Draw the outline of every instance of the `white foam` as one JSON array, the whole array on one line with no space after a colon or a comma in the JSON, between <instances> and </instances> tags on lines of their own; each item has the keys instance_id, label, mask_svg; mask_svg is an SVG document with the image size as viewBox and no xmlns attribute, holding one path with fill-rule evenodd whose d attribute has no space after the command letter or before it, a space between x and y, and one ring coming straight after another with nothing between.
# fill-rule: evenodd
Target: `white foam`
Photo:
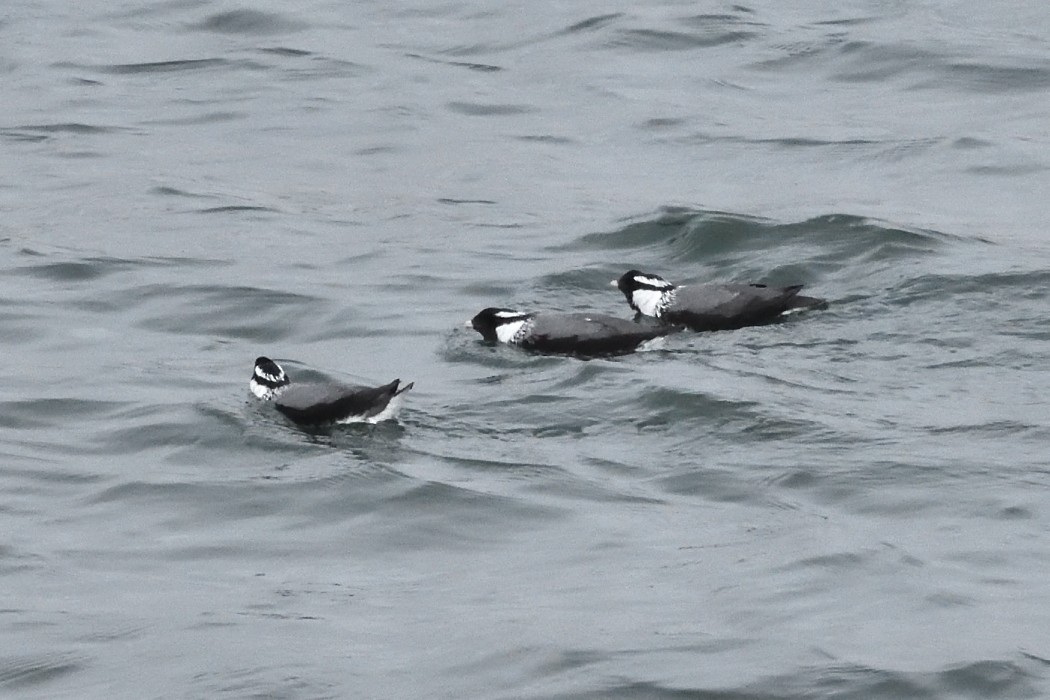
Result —
<instances>
[{"instance_id":1,"label":"white foam","mask_svg":"<svg viewBox=\"0 0 1050 700\"><path fill-rule=\"evenodd\" d=\"M652 338L641 343L637 348L637 352L645 352L662 350L666 348L667 340L667 335Z\"/></svg>"}]
</instances>

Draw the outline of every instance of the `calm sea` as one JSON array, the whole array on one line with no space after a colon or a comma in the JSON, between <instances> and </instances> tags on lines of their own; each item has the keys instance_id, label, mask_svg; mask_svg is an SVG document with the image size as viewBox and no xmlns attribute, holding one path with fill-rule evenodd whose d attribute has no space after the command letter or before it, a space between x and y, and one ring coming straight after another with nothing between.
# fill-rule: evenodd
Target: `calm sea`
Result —
<instances>
[{"instance_id":1,"label":"calm sea","mask_svg":"<svg viewBox=\"0 0 1050 700\"><path fill-rule=\"evenodd\" d=\"M404 698L734 700L1050 697L1050 8L1037 0L724 4L720 2L275 2L27 0L0 10L0 697L20 698ZM773 326L672 337L663 349L615 359L544 358L484 345L462 322L485 306L631 313L609 281L633 267L682 283L718 280L805 284L831 306ZM280 358L294 377L416 382L399 422L304 432L248 399L247 382L259 354Z\"/></svg>"}]
</instances>

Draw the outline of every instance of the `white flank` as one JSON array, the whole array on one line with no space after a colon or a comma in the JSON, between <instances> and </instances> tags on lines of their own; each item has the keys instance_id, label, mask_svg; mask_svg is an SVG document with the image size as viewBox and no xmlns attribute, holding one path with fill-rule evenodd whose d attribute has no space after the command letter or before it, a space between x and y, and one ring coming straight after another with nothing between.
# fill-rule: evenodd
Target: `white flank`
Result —
<instances>
[{"instance_id":1,"label":"white flank","mask_svg":"<svg viewBox=\"0 0 1050 700\"><path fill-rule=\"evenodd\" d=\"M368 422L373 423L377 423L382 421L396 418L400 410L402 399L402 395L399 394L394 396L388 403L381 412L369 418Z\"/></svg>"},{"instance_id":2,"label":"white flank","mask_svg":"<svg viewBox=\"0 0 1050 700\"><path fill-rule=\"evenodd\" d=\"M632 292L632 300L634 305L642 314L653 317L659 317L663 307L666 306L666 298L667 292L648 289L637 289Z\"/></svg>"},{"instance_id":3,"label":"white flank","mask_svg":"<svg viewBox=\"0 0 1050 700\"><path fill-rule=\"evenodd\" d=\"M497 325L495 329L498 340L504 343L514 343L516 335L521 331L523 326L527 323L528 319L519 319L521 320L511 321Z\"/></svg>"},{"instance_id":4,"label":"white flank","mask_svg":"<svg viewBox=\"0 0 1050 700\"><path fill-rule=\"evenodd\" d=\"M402 396L400 394L393 397L380 413L370 416L360 414L348 416L336 421L339 424L366 423L373 424L395 418L400 410Z\"/></svg>"}]
</instances>

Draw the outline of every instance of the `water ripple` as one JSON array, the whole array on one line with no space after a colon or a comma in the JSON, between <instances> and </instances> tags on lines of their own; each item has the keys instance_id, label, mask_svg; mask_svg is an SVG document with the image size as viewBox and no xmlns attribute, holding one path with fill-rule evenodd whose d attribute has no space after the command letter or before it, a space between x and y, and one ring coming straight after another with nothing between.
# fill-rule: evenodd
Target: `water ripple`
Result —
<instances>
[{"instance_id":1,"label":"water ripple","mask_svg":"<svg viewBox=\"0 0 1050 700\"><path fill-rule=\"evenodd\" d=\"M63 64L63 67L69 67L84 70L93 70L99 73L117 75L158 74L203 71L226 71L238 69L251 70L265 70L267 66L245 59L234 60L222 58L195 58L151 62L101 65L95 66L75 64Z\"/></svg>"},{"instance_id":2,"label":"water ripple","mask_svg":"<svg viewBox=\"0 0 1050 700\"><path fill-rule=\"evenodd\" d=\"M85 670L89 664L89 659L86 655L70 652L52 652L54 653L20 656L12 656L0 657L0 688L7 688L13 690L27 690L35 686L47 684L59 678Z\"/></svg>"},{"instance_id":3,"label":"water ripple","mask_svg":"<svg viewBox=\"0 0 1050 700\"><path fill-rule=\"evenodd\" d=\"M298 31L305 29L308 25L298 20L293 20L276 13L247 9L239 9L213 14L191 27L195 29L226 34L241 34L257 36Z\"/></svg>"}]
</instances>

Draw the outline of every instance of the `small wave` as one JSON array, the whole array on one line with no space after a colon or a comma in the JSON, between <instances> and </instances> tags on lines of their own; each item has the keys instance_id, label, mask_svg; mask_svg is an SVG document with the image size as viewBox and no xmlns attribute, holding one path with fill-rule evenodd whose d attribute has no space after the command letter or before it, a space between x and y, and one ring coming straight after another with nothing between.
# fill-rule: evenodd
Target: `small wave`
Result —
<instances>
[{"instance_id":1,"label":"small wave","mask_svg":"<svg viewBox=\"0 0 1050 700\"><path fill-rule=\"evenodd\" d=\"M1017 92L1044 92L1050 85L1050 66L1001 66L973 63L953 63L943 68L941 76L936 80L923 83L920 87L939 89L948 87L983 94L997 94Z\"/></svg>"},{"instance_id":2,"label":"small wave","mask_svg":"<svg viewBox=\"0 0 1050 700\"><path fill-rule=\"evenodd\" d=\"M981 660L951 668L936 674L935 681L940 688L953 695L962 693L972 697L993 698L1039 697L1044 694L1038 689L1043 685L1035 682L1044 675L1025 668L1024 664L1003 660Z\"/></svg>"},{"instance_id":3,"label":"small wave","mask_svg":"<svg viewBox=\"0 0 1050 700\"><path fill-rule=\"evenodd\" d=\"M278 56L295 57L305 57L314 56L313 52L301 49L297 49L288 47L278 46L279 47L260 48L259 51L261 52Z\"/></svg>"},{"instance_id":4,"label":"small wave","mask_svg":"<svg viewBox=\"0 0 1050 700\"><path fill-rule=\"evenodd\" d=\"M518 533L523 525L545 523L568 515L564 509L511 496L497 494L436 481L419 482L375 504L375 517L389 524L378 528L376 545L398 551L421 549L425 550L472 549L480 545L497 544Z\"/></svg>"},{"instance_id":5,"label":"small wave","mask_svg":"<svg viewBox=\"0 0 1050 700\"><path fill-rule=\"evenodd\" d=\"M121 291L119 295L128 306L149 307L154 302L163 303L163 310L145 314L137 323L140 327L176 334L203 334L248 339L258 342L273 342L296 334L326 309L326 300L314 296L255 287L238 287L219 285L188 285L165 284L138 286Z\"/></svg>"},{"instance_id":6,"label":"small wave","mask_svg":"<svg viewBox=\"0 0 1050 700\"><path fill-rule=\"evenodd\" d=\"M757 274L768 283L793 283L813 278L818 270L849 269L858 276L858 263L864 263L864 270L870 270L875 262L880 270L902 260L914 260L938 250L953 237L933 231L892 226L864 217L836 214L785 224L769 220L716 211L666 207L653 216L630 222L616 231L587 234L566 246L558 246L551 250L630 251L630 256L625 264L634 267L653 266L652 272L672 276L677 269L695 276L695 265L700 264L743 276ZM682 283L688 279L673 279Z\"/></svg>"},{"instance_id":7,"label":"small wave","mask_svg":"<svg viewBox=\"0 0 1050 700\"><path fill-rule=\"evenodd\" d=\"M579 421L578 412L559 411L553 399L545 405L554 407L553 415L547 415L547 425L539 425L543 416L529 414L523 417L521 426L511 427L493 416L500 410L489 406L486 415L465 416L449 425L443 422L439 431L433 427L414 430L413 435L428 447L417 450L425 459L427 474L449 474L444 480L470 483L488 493L500 493L543 508L554 506L554 514L562 514L562 505L569 501L586 501L600 503L661 503L660 494L653 494L651 489L632 480L618 478L635 467L597 457L585 457L581 463L565 458L564 441L583 437L590 432L589 421ZM425 439L421 432L431 432L430 440Z\"/></svg>"},{"instance_id":8,"label":"small wave","mask_svg":"<svg viewBox=\"0 0 1050 700\"><path fill-rule=\"evenodd\" d=\"M246 119L247 115L243 113L231 111L216 111L202 114L185 117L167 117L143 120L139 123L153 125L174 126L195 125L219 123Z\"/></svg>"},{"instance_id":9,"label":"small wave","mask_svg":"<svg viewBox=\"0 0 1050 700\"><path fill-rule=\"evenodd\" d=\"M614 48L628 50L632 52L647 51L679 51L710 47L746 41L755 35L751 32L735 30L728 31L718 30L710 30L702 32L687 32L651 29L632 29L621 31L617 36L609 40L607 45Z\"/></svg>"},{"instance_id":10,"label":"small wave","mask_svg":"<svg viewBox=\"0 0 1050 700\"><path fill-rule=\"evenodd\" d=\"M15 274L20 274L60 282L79 282L95 280L129 268L123 261L111 259L89 259L84 261L74 262L58 262L39 265L24 266L11 271Z\"/></svg>"},{"instance_id":11,"label":"small wave","mask_svg":"<svg viewBox=\"0 0 1050 700\"><path fill-rule=\"evenodd\" d=\"M800 33L795 40L785 43L780 42L770 43L760 55L774 54L773 58L764 58L753 62L748 66L753 70L764 72L802 72L810 74L823 69L828 65L834 65L834 55L847 41L840 35L822 35L812 38L805 38Z\"/></svg>"},{"instance_id":12,"label":"small wave","mask_svg":"<svg viewBox=\"0 0 1050 700\"><path fill-rule=\"evenodd\" d=\"M455 363L474 363L493 369L533 368L537 370L559 364L560 360L555 357L525 352L518 348L500 344L488 344L475 331L465 328L456 328L448 336L438 353L443 360ZM495 375L483 380L489 383L500 383L502 375Z\"/></svg>"},{"instance_id":13,"label":"small wave","mask_svg":"<svg viewBox=\"0 0 1050 700\"><path fill-rule=\"evenodd\" d=\"M68 652L54 652L47 654L38 654L22 656L9 656L0 658L0 688L17 689L24 689L48 683L60 677L84 670L88 664L88 658L82 655Z\"/></svg>"},{"instance_id":14,"label":"small wave","mask_svg":"<svg viewBox=\"0 0 1050 700\"><path fill-rule=\"evenodd\" d=\"M575 139L565 136L550 134L523 134L512 137L517 140L527 142L559 145L572 144L576 143Z\"/></svg>"},{"instance_id":15,"label":"small wave","mask_svg":"<svg viewBox=\"0 0 1050 700\"><path fill-rule=\"evenodd\" d=\"M64 123L37 124L15 127L16 132L34 132L47 135L59 133L67 133L80 135L105 134L130 131L126 127L121 127L98 125L75 122L68 122Z\"/></svg>"},{"instance_id":16,"label":"small wave","mask_svg":"<svg viewBox=\"0 0 1050 700\"><path fill-rule=\"evenodd\" d=\"M596 34L600 36L600 47L617 51L642 52L674 52L710 48L730 44L741 44L757 37L763 25L756 23L743 8L736 8L741 13L701 14L670 18L660 26L648 26L648 19L621 13L602 15L578 22L563 30L561 34Z\"/></svg>"},{"instance_id":17,"label":"small wave","mask_svg":"<svg viewBox=\"0 0 1050 700\"><path fill-rule=\"evenodd\" d=\"M502 116L526 114L534 110L534 108L523 104L488 104L456 101L447 103L448 109L453 112L469 116Z\"/></svg>"},{"instance_id":18,"label":"small wave","mask_svg":"<svg viewBox=\"0 0 1050 700\"><path fill-rule=\"evenodd\" d=\"M671 687L647 681L625 681L600 691L551 696L561 698L602 698L606 697L672 700L703 697L738 698L855 697L876 700L896 700L903 698L975 697L984 698L1041 698L1040 685L1041 672L1031 667L1034 662L1027 660L1017 662L993 660L978 661L937 671L918 671L904 672L858 664L832 662L804 666L795 672L773 675L736 686L721 686L717 689L702 685L678 685Z\"/></svg>"},{"instance_id":19,"label":"small wave","mask_svg":"<svg viewBox=\"0 0 1050 700\"><path fill-rule=\"evenodd\" d=\"M624 17L623 13L611 13L596 16L577 22L564 29L561 33L566 34L572 34L598 30L609 25L618 19Z\"/></svg>"},{"instance_id":20,"label":"small wave","mask_svg":"<svg viewBox=\"0 0 1050 700\"><path fill-rule=\"evenodd\" d=\"M851 41L836 47L836 54L829 59L829 64L832 68L831 80L849 83L886 83L892 79L916 73L923 75L927 74L931 67L943 62L944 57L926 49L922 49L902 43L878 43L863 41Z\"/></svg>"},{"instance_id":21,"label":"small wave","mask_svg":"<svg viewBox=\"0 0 1050 700\"><path fill-rule=\"evenodd\" d=\"M1048 169L1046 165L1035 163L1019 163L1012 165L978 165L965 168L965 172L980 175L1016 177L1030 175L1044 171Z\"/></svg>"},{"instance_id":22,"label":"small wave","mask_svg":"<svg viewBox=\"0 0 1050 700\"><path fill-rule=\"evenodd\" d=\"M51 428L89 416L109 415L126 406L124 402L105 401L71 398L40 398L10 401L0 401L0 425L5 427L23 429Z\"/></svg>"},{"instance_id":23,"label":"small wave","mask_svg":"<svg viewBox=\"0 0 1050 700\"><path fill-rule=\"evenodd\" d=\"M219 58L203 58L201 59L184 59L150 62L91 66L71 64L67 67L85 70L91 70L106 74L121 75L156 74L221 69L235 69L260 70L266 68L262 64L244 59L234 60Z\"/></svg>"},{"instance_id":24,"label":"small wave","mask_svg":"<svg viewBox=\"0 0 1050 700\"><path fill-rule=\"evenodd\" d=\"M493 200L483 199L459 199L443 197L436 200L438 203L452 205L494 205L498 203Z\"/></svg>"},{"instance_id":25,"label":"small wave","mask_svg":"<svg viewBox=\"0 0 1050 700\"><path fill-rule=\"evenodd\" d=\"M407 53L406 56L413 59L439 64L462 68L485 73L491 73L503 71L504 67L492 64L441 59L426 56L414 53Z\"/></svg>"},{"instance_id":26,"label":"small wave","mask_svg":"<svg viewBox=\"0 0 1050 700\"><path fill-rule=\"evenodd\" d=\"M743 436L747 442L803 437L822 427L810 421L772 414L773 409L755 401L723 398L700 392L661 388L647 391L631 408L632 415L646 416L634 424L641 431L654 429L669 430L668 437L673 445L673 436L685 432L685 447L695 436L698 426L702 426L703 432L720 440L735 441Z\"/></svg>"},{"instance_id":27,"label":"small wave","mask_svg":"<svg viewBox=\"0 0 1050 700\"><path fill-rule=\"evenodd\" d=\"M4 128L0 130L0 137L9 141L19 142L34 143L45 141L50 137L44 133L27 133L26 131L15 128Z\"/></svg>"},{"instance_id":28,"label":"small wave","mask_svg":"<svg viewBox=\"0 0 1050 700\"><path fill-rule=\"evenodd\" d=\"M46 557L34 554L22 552L6 546L0 546L0 576L7 576L46 571L49 565ZM4 507L0 507L0 513L7 515L17 514L23 516L29 514L24 510L17 511ZM10 611L0 610L1 613Z\"/></svg>"},{"instance_id":29,"label":"small wave","mask_svg":"<svg viewBox=\"0 0 1050 700\"><path fill-rule=\"evenodd\" d=\"M192 198L208 198L209 195L198 194L170 186L157 186L150 189L150 193L162 196L168 196Z\"/></svg>"},{"instance_id":30,"label":"small wave","mask_svg":"<svg viewBox=\"0 0 1050 700\"><path fill-rule=\"evenodd\" d=\"M210 207L196 210L197 213L204 214L252 213L279 213L279 210L272 207L260 205L226 205L222 206Z\"/></svg>"},{"instance_id":31,"label":"small wave","mask_svg":"<svg viewBox=\"0 0 1050 700\"><path fill-rule=\"evenodd\" d=\"M102 72L123 75L130 74L175 72L216 68L228 66L230 62L226 59L213 58L209 59L190 59L124 64L114 64L101 66L97 69Z\"/></svg>"},{"instance_id":32,"label":"small wave","mask_svg":"<svg viewBox=\"0 0 1050 700\"><path fill-rule=\"evenodd\" d=\"M944 274L930 273L917 276L904 281L895 288L892 297L894 304L905 306L931 300L950 300L958 310L984 310L989 303L1006 304L1009 300L1017 298L1035 302L1045 301L1050 295L1050 271L1042 270L1013 271L978 274Z\"/></svg>"},{"instance_id":33,"label":"small wave","mask_svg":"<svg viewBox=\"0 0 1050 700\"><path fill-rule=\"evenodd\" d=\"M247 9L240 9L213 14L197 24L191 25L191 29L228 34L241 34L257 36L298 31L309 26L299 20L293 20L276 13Z\"/></svg>"},{"instance_id":34,"label":"small wave","mask_svg":"<svg viewBox=\"0 0 1050 700\"><path fill-rule=\"evenodd\" d=\"M161 267L208 267L226 265L224 261L176 256L166 257L123 258L104 256L91 256L57 260L52 259L67 256L61 253L44 253L31 249L22 249L19 254L27 257L48 259L47 262L19 266L10 270L11 274L26 276L56 282L90 282L114 275L132 272L136 270Z\"/></svg>"},{"instance_id":35,"label":"small wave","mask_svg":"<svg viewBox=\"0 0 1050 700\"><path fill-rule=\"evenodd\" d=\"M108 411L109 427L70 449L103 457L120 455L158 465L172 465L193 469L198 478L211 482L237 481L258 478L285 481L317 480L362 470L391 471L404 457L403 439L407 430L398 422L303 429L284 418L270 404L247 397L246 374L245 379L233 386L226 382L221 385L226 392L221 399L193 402L129 403L123 409ZM210 469L212 464L222 464L222 469Z\"/></svg>"}]
</instances>

